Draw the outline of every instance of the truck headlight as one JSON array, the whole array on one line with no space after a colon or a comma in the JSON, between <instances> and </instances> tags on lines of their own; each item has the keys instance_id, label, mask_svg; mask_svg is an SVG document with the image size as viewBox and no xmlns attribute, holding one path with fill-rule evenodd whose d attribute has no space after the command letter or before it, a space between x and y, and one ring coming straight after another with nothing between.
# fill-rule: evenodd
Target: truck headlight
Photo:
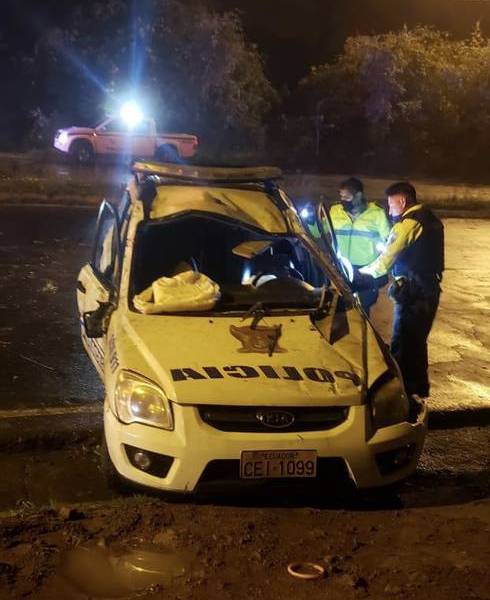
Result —
<instances>
[{"instance_id":1,"label":"truck headlight","mask_svg":"<svg viewBox=\"0 0 490 600\"><path fill-rule=\"evenodd\" d=\"M168 430L173 430L173 418L170 403L161 389L155 384L142 376L132 372L123 370L118 374L114 395L116 412L119 419L126 424L137 422L159 427Z\"/></svg>"},{"instance_id":2,"label":"truck headlight","mask_svg":"<svg viewBox=\"0 0 490 600\"><path fill-rule=\"evenodd\" d=\"M409 416L409 404L408 399L398 378L394 376L375 387L372 391L370 400L374 426L377 428L381 428L407 421Z\"/></svg>"}]
</instances>

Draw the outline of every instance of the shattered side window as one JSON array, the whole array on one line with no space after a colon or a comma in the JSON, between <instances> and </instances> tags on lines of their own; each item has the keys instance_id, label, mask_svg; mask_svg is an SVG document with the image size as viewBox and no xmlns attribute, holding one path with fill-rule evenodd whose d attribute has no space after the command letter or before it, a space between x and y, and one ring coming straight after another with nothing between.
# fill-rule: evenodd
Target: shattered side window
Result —
<instances>
[{"instance_id":1,"label":"shattered side window","mask_svg":"<svg viewBox=\"0 0 490 600\"><path fill-rule=\"evenodd\" d=\"M109 211L104 211L100 219L95 244L93 261L92 266L103 279L114 286L118 266L117 245L116 234L117 236L117 229L114 217Z\"/></svg>"}]
</instances>

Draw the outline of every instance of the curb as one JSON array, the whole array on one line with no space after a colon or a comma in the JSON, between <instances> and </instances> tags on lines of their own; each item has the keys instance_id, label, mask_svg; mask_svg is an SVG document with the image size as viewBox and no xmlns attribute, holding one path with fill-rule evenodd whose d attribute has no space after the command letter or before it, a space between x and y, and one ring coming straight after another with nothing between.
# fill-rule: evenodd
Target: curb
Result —
<instances>
[{"instance_id":1,"label":"curb","mask_svg":"<svg viewBox=\"0 0 490 600\"><path fill-rule=\"evenodd\" d=\"M65 207L69 207L80 206L97 208L104 196L103 192L97 195L93 194L81 195L66 195L34 193L16 193L0 192L0 207L5 206L18 206L31 205L40 206L47 205L51 206L55 205Z\"/></svg>"},{"instance_id":2,"label":"curb","mask_svg":"<svg viewBox=\"0 0 490 600\"><path fill-rule=\"evenodd\" d=\"M39 206L82 207L97 208L102 200L108 194L101 191L99 194L75 195L66 195L35 193L18 193L0 192L0 207L23 206ZM490 219L490 208L478 209L440 209L435 207L431 209L440 217L447 218Z\"/></svg>"},{"instance_id":3,"label":"curb","mask_svg":"<svg viewBox=\"0 0 490 600\"><path fill-rule=\"evenodd\" d=\"M71 415L55 416L37 416L29 418L14 417L0 420L0 451L20 452L33 451L49 451L62 449L68 446L85 445L96 445L100 443L103 430L103 409L101 405L100 413L80 413ZM446 430L470 427L483 427L490 426L490 406L476 409L461 409L429 412L429 430Z\"/></svg>"},{"instance_id":4,"label":"curb","mask_svg":"<svg viewBox=\"0 0 490 600\"><path fill-rule=\"evenodd\" d=\"M429 430L438 430L453 429L469 427L483 427L490 426L490 406L475 408L431 411L429 405L429 420L428 422Z\"/></svg>"},{"instance_id":5,"label":"curb","mask_svg":"<svg viewBox=\"0 0 490 600\"><path fill-rule=\"evenodd\" d=\"M21 452L35 450L44 451L57 450L69 446L100 444L103 428L103 409L101 404L100 413L82 413L59 416L37 416L28 418L22 417L17 417L0 420L0 451Z\"/></svg>"},{"instance_id":6,"label":"curb","mask_svg":"<svg viewBox=\"0 0 490 600\"><path fill-rule=\"evenodd\" d=\"M438 216L447 219L451 218L470 219L490 219L490 209L477 209L473 210L469 209L442 209L432 208L433 212Z\"/></svg>"}]
</instances>

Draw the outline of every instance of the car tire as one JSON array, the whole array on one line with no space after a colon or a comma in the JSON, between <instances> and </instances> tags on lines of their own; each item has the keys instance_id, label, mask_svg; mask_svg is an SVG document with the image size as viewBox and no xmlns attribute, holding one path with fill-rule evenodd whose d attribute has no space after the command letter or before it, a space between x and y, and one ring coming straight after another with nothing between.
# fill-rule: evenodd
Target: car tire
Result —
<instances>
[{"instance_id":1,"label":"car tire","mask_svg":"<svg viewBox=\"0 0 490 600\"><path fill-rule=\"evenodd\" d=\"M175 163L181 163L182 161L178 151L176 147L170 144L163 144L157 148L155 154L155 158L158 162Z\"/></svg>"},{"instance_id":2,"label":"car tire","mask_svg":"<svg viewBox=\"0 0 490 600\"><path fill-rule=\"evenodd\" d=\"M110 490L119 494L126 495L130 494L132 491L129 485L119 474L115 468L110 457L104 433L103 432L100 447L100 468L105 484Z\"/></svg>"},{"instance_id":3,"label":"car tire","mask_svg":"<svg viewBox=\"0 0 490 600\"><path fill-rule=\"evenodd\" d=\"M92 163L94 159L94 152L93 147L88 141L81 140L73 142L71 146L69 151L72 159L76 164L83 165L88 165Z\"/></svg>"}]
</instances>

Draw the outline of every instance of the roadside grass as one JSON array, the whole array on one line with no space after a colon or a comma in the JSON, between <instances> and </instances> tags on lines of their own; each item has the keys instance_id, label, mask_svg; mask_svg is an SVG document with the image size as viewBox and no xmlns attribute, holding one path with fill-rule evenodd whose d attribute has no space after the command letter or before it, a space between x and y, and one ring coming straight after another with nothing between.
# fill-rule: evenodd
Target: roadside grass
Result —
<instances>
[{"instance_id":1,"label":"roadside grass","mask_svg":"<svg viewBox=\"0 0 490 600\"><path fill-rule=\"evenodd\" d=\"M45 196L47 200L59 196L76 196L83 197L98 194L106 188L104 184L89 182L85 184L81 182L76 182L68 180L50 179L32 177L4 178L0 172L0 193L18 195L38 195Z\"/></svg>"},{"instance_id":2,"label":"roadside grass","mask_svg":"<svg viewBox=\"0 0 490 600\"><path fill-rule=\"evenodd\" d=\"M94 168L73 167L65 158L51 151L36 151L24 155L6 154L0 154L0 201L9 201L10 196L15 201L19 201L22 196L41 202L52 202L59 198L66 199L72 197L81 203L91 204L96 203L113 189L116 183L120 184L120 178L115 179L115 169L107 168L107 165L98 165Z\"/></svg>"},{"instance_id":3,"label":"roadside grass","mask_svg":"<svg viewBox=\"0 0 490 600\"><path fill-rule=\"evenodd\" d=\"M447 211L456 210L466 210L471 211L490 210L490 185L447 184L433 181L411 180L416 188L420 201L433 208ZM300 201L324 201L329 204L338 201L338 184L348 176L340 175L328 175L296 174L285 176L285 187L293 198ZM384 203L384 189L396 179L362 177L368 198L382 204Z\"/></svg>"},{"instance_id":4,"label":"roadside grass","mask_svg":"<svg viewBox=\"0 0 490 600\"><path fill-rule=\"evenodd\" d=\"M128 174L127 168L109 163L101 163L91 167L76 167L68 163L64 157L50 151L40 151L21 155L0 153L0 202L28 202L51 203L57 201L70 204L96 205L102 197L109 195L124 181ZM414 179L412 182L415 186L421 201L431 207L445 212L460 211L490 213L490 185L477 185ZM338 184L349 175L322 175L303 173L287 173L284 178L284 187L295 201L325 202L329 204L338 201ZM362 177L368 198L383 205L384 199L384 190L394 179L370 177Z\"/></svg>"}]
</instances>

